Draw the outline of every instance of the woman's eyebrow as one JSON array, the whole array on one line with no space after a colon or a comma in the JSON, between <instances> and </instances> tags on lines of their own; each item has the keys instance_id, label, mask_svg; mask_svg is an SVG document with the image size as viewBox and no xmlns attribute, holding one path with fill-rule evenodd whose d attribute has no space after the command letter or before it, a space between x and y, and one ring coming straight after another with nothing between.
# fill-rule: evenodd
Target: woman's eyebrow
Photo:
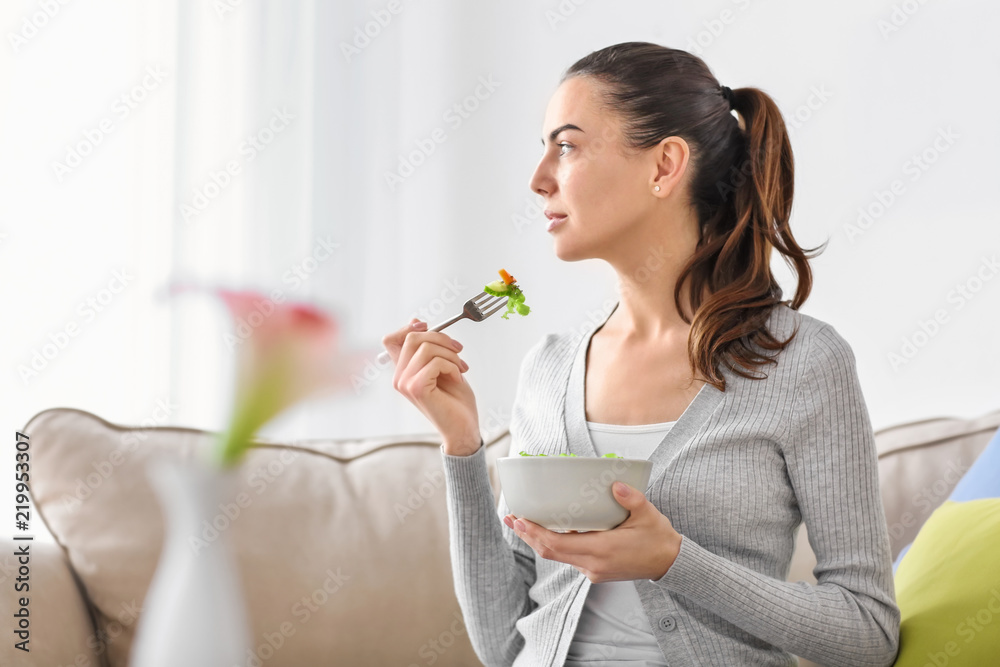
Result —
<instances>
[{"instance_id":1,"label":"woman's eyebrow","mask_svg":"<svg viewBox=\"0 0 1000 667\"><path fill-rule=\"evenodd\" d=\"M582 129L572 124L564 124L551 132L549 136L549 141L554 142L558 135L560 133L565 130L577 130L583 132ZM544 138L541 141L544 148L545 143Z\"/></svg>"}]
</instances>

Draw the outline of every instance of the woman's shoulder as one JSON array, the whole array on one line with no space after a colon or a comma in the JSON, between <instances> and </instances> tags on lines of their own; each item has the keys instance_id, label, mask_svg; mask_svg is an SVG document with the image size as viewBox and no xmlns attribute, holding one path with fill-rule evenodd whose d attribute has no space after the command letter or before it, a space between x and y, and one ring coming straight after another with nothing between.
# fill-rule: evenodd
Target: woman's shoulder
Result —
<instances>
[{"instance_id":1,"label":"woman's shoulder","mask_svg":"<svg viewBox=\"0 0 1000 667\"><path fill-rule=\"evenodd\" d=\"M801 312L782 302L772 308L764 324L774 341L769 341L760 336L740 339L749 349L750 355L771 361L750 365L743 360L748 355L745 347L741 359L728 358L716 366L726 378L726 394L738 396L748 392L755 395L766 391L778 396L792 394L820 367L843 366L846 359L853 365L853 355L848 344L832 325L818 318ZM821 351L833 349L832 355ZM734 399L739 403L743 399Z\"/></svg>"},{"instance_id":2,"label":"woman's shoulder","mask_svg":"<svg viewBox=\"0 0 1000 667\"><path fill-rule=\"evenodd\" d=\"M781 341L791 339L780 353L787 365L823 365L846 362L854 365L854 353L847 339L831 323L792 308L784 301L773 308L768 319L768 329L774 337Z\"/></svg>"},{"instance_id":3,"label":"woman's shoulder","mask_svg":"<svg viewBox=\"0 0 1000 667\"><path fill-rule=\"evenodd\" d=\"M798 331L804 334L803 338L811 335L818 330L831 325L819 319L792 308L787 302L780 302L772 308L768 318L768 328L773 335L784 340L794 334L798 336Z\"/></svg>"}]
</instances>

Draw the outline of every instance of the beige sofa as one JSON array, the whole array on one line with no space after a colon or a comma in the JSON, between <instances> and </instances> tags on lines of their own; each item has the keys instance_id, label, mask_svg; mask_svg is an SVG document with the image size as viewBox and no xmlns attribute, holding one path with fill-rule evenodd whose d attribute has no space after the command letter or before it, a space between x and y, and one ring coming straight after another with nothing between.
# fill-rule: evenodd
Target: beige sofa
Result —
<instances>
[{"instance_id":1,"label":"beige sofa","mask_svg":"<svg viewBox=\"0 0 1000 667\"><path fill-rule=\"evenodd\" d=\"M274 666L330 665L394 667L479 665L468 639L452 585L444 482L436 433L406 436L257 443L241 468L243 490L251 501L229 520L228 538L236 551L256 647L242 664ZM33 542L30 563L30 654L15 650L9 635L0 646L0 664L12 667L78 665L125 666L139 613L160 552L163 526L158 503L146 480L145 467L151 456L167 453L186 458L212 443L212 433L186 428L120 426L79 410L60 408L39 412L21 431L30 435L34 533L50 531L56 543ZM932 509L942 502L1000 425L1000 410L975 419L936 418L885 429L877 433L882 489L894 555L911 540ZM14 602L11 592L18 570L9 530L0 539L0 617L11 620ZM484 434L495 501L500 497L494 462L510 450L509 433ZM811 581L812 555L802 530L789 579Z\"/></svg>"}]
</instances>

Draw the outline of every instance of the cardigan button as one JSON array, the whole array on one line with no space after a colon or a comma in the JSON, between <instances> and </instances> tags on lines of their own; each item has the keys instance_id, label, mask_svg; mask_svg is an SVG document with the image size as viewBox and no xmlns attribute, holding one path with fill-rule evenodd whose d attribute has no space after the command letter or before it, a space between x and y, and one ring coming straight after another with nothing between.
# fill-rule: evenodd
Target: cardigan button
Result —
<instances>
[{"instance_id":1,"label":"cardigan button","mask_svg":"<svg viewBox=\"0 0 1000 667\"><path fill-rule=\"evenodd\" d=\"M676 623L674 618L670 616L664 616L659 619L658 624L661 629L668 632L673 631L676 627Z\"/></svg>"}]
</instances>

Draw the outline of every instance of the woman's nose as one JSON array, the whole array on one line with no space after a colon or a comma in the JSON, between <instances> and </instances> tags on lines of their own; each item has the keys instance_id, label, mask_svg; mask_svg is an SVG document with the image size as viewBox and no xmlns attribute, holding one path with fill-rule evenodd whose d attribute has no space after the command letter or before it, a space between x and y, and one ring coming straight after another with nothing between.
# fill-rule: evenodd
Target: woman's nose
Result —
<instances>
[{"instance_id":1,"label":"woman's nose","mask_svg":"<svg viewBox=\"0 0 1000 667\"><path fill-rule=\"evenodd\" d=\"M551 194L553 183L551 176L547 174L544 157L536 167L529 182L529 188L535 193L541 195L546 195Z\"/></svg>"}]
</instances>

